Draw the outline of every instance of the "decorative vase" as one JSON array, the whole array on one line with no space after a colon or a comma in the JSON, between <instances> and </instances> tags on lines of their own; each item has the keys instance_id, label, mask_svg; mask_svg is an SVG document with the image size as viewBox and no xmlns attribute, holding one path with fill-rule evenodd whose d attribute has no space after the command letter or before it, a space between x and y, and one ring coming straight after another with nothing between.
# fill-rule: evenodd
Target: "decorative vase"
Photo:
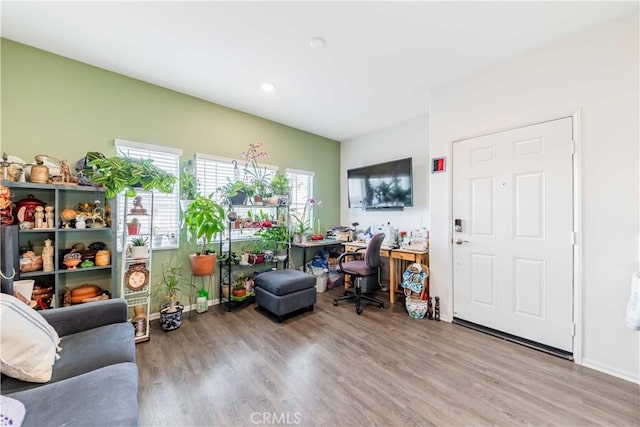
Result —
<instances>
[{"instance_id":1,"label":"decorative vase","mask_svg":"<svg viewBox=\"0 0 640 427\"><path fill-rule=\"evenodd\" d=\"M140 232L141 224L139 223L129 223L127 224L128 234L131 235L136 235Z\"/></svg>"},{"instance_id":2,"label":"decorative vase","mask_svg":"<svg viewBox=\"0 0 640 427\"><path fill-rule=\"evenodd\" d=\"M96 252L95 259L95 265L98 266L107 266L111 264L111 255L109 250L99 250Z\"/></svg>"},{"instance_id":3,"label":"decorative vase","mask_svg":"<svg viewBox=\"0 0 640 427\"><path fill-rule=\"evenodd\" d=\"M161 323L163 330L167 331L171 331L176 329L180 327L181 325L184 306L176 302L175 311L170 313L170 308L167 303L161 310L160 313L160 317Z\"/></svg>"},{"instance_id":4,"label":"decorative vase","mask_svg":"<svg viewBox=\"0 0 640 427\"><path fill-rule=\"evenodd\" d=\"M136 305L134 308L134 316L131 322L134 326L135 336L136 338L145 336L147 327L146 317L144 314L144 309L142 305Z\"/></svg>"}]
</instances>

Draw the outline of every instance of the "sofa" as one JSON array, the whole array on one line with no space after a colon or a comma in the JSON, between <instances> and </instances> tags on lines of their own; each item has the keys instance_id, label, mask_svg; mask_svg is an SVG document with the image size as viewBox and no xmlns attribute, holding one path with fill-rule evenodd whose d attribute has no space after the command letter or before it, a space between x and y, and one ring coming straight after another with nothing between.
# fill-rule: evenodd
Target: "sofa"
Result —
<instances>
[{"instance_id":1,"label":"sofa","mask_svg":"<svg viewBox=\"0 0 640 427\"><path fill-rule=\"evenodd\" d=\"M127 320L127 303L122 299L112 299L68 307L46 310L39 312L59 336L59 348L49 381L42 383L24 381L2 374L0 388L3 398L13 398L4 401L21 401L25 408L23 426L136 426L138 422L138 374L135 358L134 328ZM2 335L10 335L7 325L3 325ZM2 341L6 346L5 336Z\"/></svg>"}]
</instances>

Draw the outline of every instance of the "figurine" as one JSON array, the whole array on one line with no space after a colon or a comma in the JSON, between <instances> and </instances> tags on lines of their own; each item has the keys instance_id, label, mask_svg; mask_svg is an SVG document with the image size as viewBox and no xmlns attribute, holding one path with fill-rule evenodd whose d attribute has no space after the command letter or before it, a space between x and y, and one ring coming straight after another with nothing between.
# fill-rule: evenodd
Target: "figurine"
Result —
<instances>
[{"instance_id":1,"label":"figurine","mask_svg":"<svg viewBox=\"0 0 640 427\"><path fill-rule=\"evenodd\" d=\"M70 167L66 160L62 160L60 163L60 170L62 178L62 182L65 183L70 183L71 181L71 174Z\"/></svg>"},{"instance_id":2,"label":"figurine","mask_svg":"<svg viewBox=\"0 0 640 427\"><path fill-rule=\"evenodd\" d=\"M52 241L49 239L45 239L45 246L42 253L43 265L43 272L49 272L54 271L54 249L52 245Z\"/></svg>"},{"instance_id":3,"label":"figurine","mask_svg":"<svg viewBox=\"0 0 640 427\"><path fill-rule=\"evenodd\" d=\"M131 214L141 214L143 215L147 213L147 211L142 205L142 197L140 196L136 196L133 200L133 208L131 208Z\"/></svg>"},{"instance_id":4,"label":"figurine","mask_svg":"<svg viewBox=\"0 0 640 427\"><path fill-rule=\"evenodd\" d=\"M435 316L434 316L436 321L440 321L440 299L437 295L435 298Z\"/></svg>"},{"instance_id":5,"label":"figurine","mask_svg":"<svg viewBox=\"0 0 640 427\"><path fill-rule=\"evenodd\" d=\"M76 216L75 228L78 229L82 229L86 228L86 219L84 215L80 215Z\"/></svg>"},{"instance_id":6,"label":"figurine","mask_svg":"<svg viewBox=\"0 0 640 427\"><path fill-rule=\"evenodd\" d=\"M46 227L45 216L44 211L44 207L42 206L37 206L35 209L35 215L34 213L35 220L35 224L34 228L39 229L47 228Z\"/></svg>"},{"instance_id":7,"label":"figurine","mask_svg":"<svg viewBox=\"0 0 640 427\"><path fill-rule=\"evenodd\" d=\"M11 225L14 220L12 213L12 203L10 199L11 190L7 187L0 185L0 225Z\"/></svg>"},{"instance_id":8,"label":"figurine","mask_svg":"<svg viewBox=\"0 0 640 427\"><path fill-rule=\"evenodd\" d=\"M434 316L433 315L433 310L432 297L428 297L427 310L427 318L432 320Z\"/></svg>"},{"instance_id":9,"label":"figurine","mask_svg":"<svg viewBox=\"0 0 640 427\"><path fill-rule=\"evenodd\" d=\"M55 228L55 216L53 212L55 207L51 206L46 206L45 209L45 216L46 228Z\"/></svg>"}]
</instances>

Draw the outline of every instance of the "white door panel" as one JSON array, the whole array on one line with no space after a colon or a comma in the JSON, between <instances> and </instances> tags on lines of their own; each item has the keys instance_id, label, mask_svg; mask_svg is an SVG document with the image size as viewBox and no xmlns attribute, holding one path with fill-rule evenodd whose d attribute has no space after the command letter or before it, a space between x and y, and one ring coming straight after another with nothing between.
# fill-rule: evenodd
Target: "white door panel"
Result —
<instances>
[{"instance_id":1,"label":"white door panel","mask_svg":"<svg viewBox=\"0 0 640 427\"><path fill-rule=\"evenodd\" d=\"M454 244L454 316L459 318L567 351L572 352L573 284L573 261L571 235L573 229L572 174L572 120L567 118L453 143L453 218L462 220L462 231L453 233L454 242L458 240L463 244Z\"/></svg>"}]
</instances>

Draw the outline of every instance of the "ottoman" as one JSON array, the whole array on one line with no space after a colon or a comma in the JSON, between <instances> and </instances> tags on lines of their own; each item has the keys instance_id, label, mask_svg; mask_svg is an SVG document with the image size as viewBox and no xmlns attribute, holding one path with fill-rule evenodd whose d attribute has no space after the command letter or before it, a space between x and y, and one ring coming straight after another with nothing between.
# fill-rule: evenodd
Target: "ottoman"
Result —
<instances>
[{"instance_id":1,"label":"ottoman","mask_svg":"<svg viewBox=\"0 0 640 427\"><path fill-rule=\"evenodd\" d=\"M301 272L297 270L286 269L266 272L260 274L255 277L255 286L254 290L256 303L259 307L263 307L278 317L278 322L282 322L284 316L288 314L304 308L312 310L316 300L315 277Z\"/></svg>"}]
</instances>

